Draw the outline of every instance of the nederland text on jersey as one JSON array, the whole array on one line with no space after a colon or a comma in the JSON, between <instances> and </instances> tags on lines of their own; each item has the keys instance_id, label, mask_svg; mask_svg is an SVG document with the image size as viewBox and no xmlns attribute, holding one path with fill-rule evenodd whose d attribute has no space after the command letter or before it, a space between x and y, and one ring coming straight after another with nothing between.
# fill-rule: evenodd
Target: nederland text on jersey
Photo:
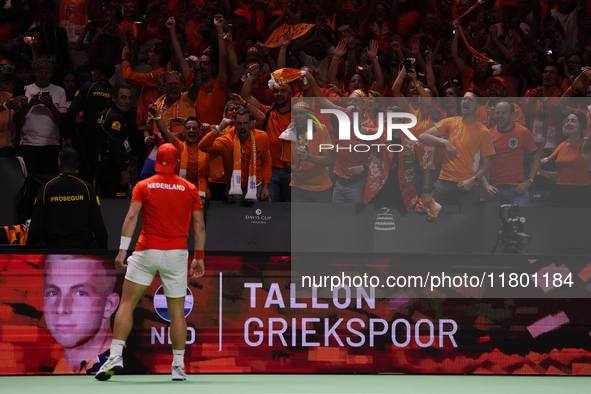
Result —
<instances>
[{"instance_id":1,"label":"nederland text on jersey","mask_svg":"<svg viewBox=\"0 0 591 394\"><path fill-rule=\"evenodd\" d=\"M183 191L185 190L185 186L177 184L156 183L148 183L148 188L153 189L159 189L176 190Z\"/></svg>"}]
</instances>

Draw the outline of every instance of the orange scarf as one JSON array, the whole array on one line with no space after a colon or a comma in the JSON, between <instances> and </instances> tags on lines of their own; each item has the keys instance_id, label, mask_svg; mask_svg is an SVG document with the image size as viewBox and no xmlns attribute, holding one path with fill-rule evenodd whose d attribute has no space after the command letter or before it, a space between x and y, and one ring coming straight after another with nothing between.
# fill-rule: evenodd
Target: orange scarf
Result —
<instances>
[{"instance_id":1,"label":"orange scarf","mask_svg":"<svg viewBox=\"0 0 591 394\"><path fill-rule=\"evenodd\" d=\"M567 139L568 140L564 141L560 144L558 146L549 157L541 159L541 163L547 163L553 160L555 160L562 148L567 144L569 140Z\"/></svg>"},{"instance_id":2,"label":"orange scarf","mask_svg":"<svg viewBox=\"0 0 591 394\"><path fill-rule=\"evenodd\" d=\"M231 195L241 195L242 193L241 181L242 175L241 164L242 158L242 154L240 146L241 144L238 131L234 134L233 166L233 170L231 178L231 185L229 193ZM257 197L256 158L256 141L254 135L253 129L250 130L250 140L252 145L251 150L251 156L249 166L249 170L247 186L247 193L244 199L256 201Z\"/></svg>"},{"instance_id":3,"label":"orange scarf","mask_svg":"<svg viewBox=\"0 0 591 394\"><path fill-rule=\"evenodd\" d=\"M207 181L208 175L206 171L202 171L202 158L204 162L207 160L206 156L207 154L198 149L197 172L197 187L199 191L199 195L202 197L206 197L207 185ZM188 159L188 146L183 142L183 147L180 153L180 164L179 168L178 175L184 179L188 178L187 177Z\"/></svg>"}]
</instances>

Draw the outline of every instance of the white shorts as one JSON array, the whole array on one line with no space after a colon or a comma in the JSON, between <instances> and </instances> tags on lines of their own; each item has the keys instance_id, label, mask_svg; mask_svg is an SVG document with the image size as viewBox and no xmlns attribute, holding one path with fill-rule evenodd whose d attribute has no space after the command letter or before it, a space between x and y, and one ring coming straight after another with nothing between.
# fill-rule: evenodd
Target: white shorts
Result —
<instances>
[{"instance_id":1,"label":"white shorts","mask_svg":"<svg viewBox=\"0 0 591 394\"><path fill-rule=\"evenodd\" d=\"M152 282L157 271L159 273L162 281L164 293L168 298L178 298L185 297L187 290L188 266L188 250L155 250L151 250L135 251L127 260L127 270L125 278L130 281L142 285L149 286Z\"/></svg>"}]
</instances>

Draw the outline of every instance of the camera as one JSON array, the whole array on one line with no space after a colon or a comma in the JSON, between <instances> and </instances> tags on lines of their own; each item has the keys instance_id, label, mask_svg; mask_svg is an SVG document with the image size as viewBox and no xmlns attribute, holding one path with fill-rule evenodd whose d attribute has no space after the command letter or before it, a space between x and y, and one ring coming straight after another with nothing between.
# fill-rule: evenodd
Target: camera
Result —
<instances>
[{"instance_id":1,"label":"camera","mask_svg":"<svg viewBox=\"0 0 591 394\"><path fill-rule=\"evenodd\" d=\"M48 91L42 91L41 93L43 97L48 97L50 96L50 92Z\"/></svg>"},{"instance_id":2,"label":"camera","mask_svg":"<svg viewBox=\"0 0 591 394\"><path fill-rule=\"evenodd\" d=\"M532 237L525 233L524 232L524 225L526 221L526 217L520 216L521 208L515 204L505 204L500 206L499 217L501 224L501 228L497 235L497 240L493 248L492 253L494 253L500 241L503 241L504 253L509 254L520 254L523 252L523 248L531 243Z\"/></svg>"},{"instance_id":3,"label":"camera","mask_svg":"<svg viewBox=\"0 0 591 394\"><path fill-rule=\"evenodd\" d=\"M25 43L32 43L36 42L34 37L30 36L26 36L22 38Z\"/></svg>"}]
</instances>

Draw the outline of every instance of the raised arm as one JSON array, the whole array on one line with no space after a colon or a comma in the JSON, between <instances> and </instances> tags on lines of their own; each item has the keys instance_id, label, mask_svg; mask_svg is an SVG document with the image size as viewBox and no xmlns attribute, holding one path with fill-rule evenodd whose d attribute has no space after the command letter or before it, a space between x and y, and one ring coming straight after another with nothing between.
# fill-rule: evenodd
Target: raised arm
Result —
<instances>
[{"instance_id":1,"label":"raised arm","mask_svg":"<svg viewBox=\"0 0 591 394\"><path fill-rule=\"evenodd\" d=\"M271 57L267 48L262 42L257 42L256 45L257 49L262 53L268 65L271 70L277 70L278 68L275 59Z\"/></svg>"},{"instance_id":2,"label":"raised arm","mask_svg":"<svg viewBox=\"0 0 591 394\"><path fill-rule=\"evenodd\" d=\"M191 85L188 91L188 95L192 102L196 102L198 97L199 91L202 84L202 74L200 68L200 62L198 56L190 56L188 59L183 59L191 69L193 74L193 80Z\"/></svg>"},{"instance_id":3,"label":"raised arm","mask_svg":"<svg viewBox=\"0 0 591 394\"><path fill-rule=\"evenodd\" d=\"M378 52L378 47L379 43L376 41L371 41L369 45L368 55L372 63L373 74L376 80L373 86L373 90L377 91L381 94L385 88L385 84L382 69L379 63L377 54Z\"/></svg>"},{"instance_id":4,"label":"raised arm","mask_svg":"<svg viewBox=\"0 0 591 394\"><path fill-rule=\"evenodd\" d=\"M437 83L435 75L433 65L434 67L434 61L435 57L434 52L427 48L426 53L426 80L428 87L434 91L437 91ZM435 53L437 53L437 49L436 47Z\"/></svg>"},{"instance_id":5,"label":"raised arm","mask_svg":"<svg viewBox=\"0 0 591 394\"><path fill-rule=\"evenodd\" d=\"M394 103L401 108L407 108L407 101L401 91L403 86L406 74L406 68L403 66L400 68L397 76L393 83L391 88L394 99L393 100Z\"/></svg>"},{"instance_id":6,"label":"raised arm","mask_svg":"<svg viewBox=\"0 0 591 394\"><path fill-rule=\"evenodd\" d=\"M234 93L229 93L228 98L237 105L249 109L255 121L255 126L257 129L261 129L266 119L266 115L257 107L256 108L251 104L245 100L239 95Z\"/></svg>"},{"instance_id":7,"label":"raised arm","mask_svg":"<svg viewBox=\"0 0 591 394\"><path fill-rule=\"evenodd\" d=\"M231 30L229 30L227 34L224 35L224 40L228 57L228 70L229 82L231 86L238 81L241 77L241 76L238 70L238 61L236 53L233 45L232 36Z\"/></svg>"},{"instance_id":8,"label":"raised arm","mask_svg":"<svg viewBox=\"0 0 591 394\"><path fill-rule=\"evenodd\" d=\"M490 36L492 40L493 43L498 47L502 54L509 63L515 63L516 61L515 57L512 52L508 50L506 46L499 40L498 35L498 31L497 26L491 26L490 29Z\"/></svg>"},{"instance_id":9,"label":"raised arm","mask_svg":"<svg viewBox=\"0 0 591 394\"><path fill-rule=\"evenodd\" d=\"M455 32L452 43L451 49L451 53L452 59L457 69L459 74L462 75L465 73L467 66L465 62L460 58L459 53L459 40L460 38L459 27L455 21L454 26Z\"/></svg>"},{"instance_id":10,"label":"raised arm","mask_svg":"<svg viewBox=\"0 0 591 394\"><path fill-rule=\"evenodd\" d=\"M132 87L141 89L145 87L150 88L159 88L158 79L149 75L152 73L137 73L133 71L131 60L131 52L128 46L123 47L122 58L123 56L122 67L123 75L127 83L131 85Z\"/></svg>"},{"instance_id":11,"label":"raised arm","mask_svg":"<svg viewBox=\"0 0 591 394\"><path fill-rule=\"evenodd\" d=\"M224 39L224 31L223 29L225 21L221 14L217 14L214 20L214 24L216 28L218 38L219 56L219 75L223 86L227 86L228 82L228 63L226 47Z\"/></svg>"},{"instance_id":12,"label":"raised arm","mask_svg":"<svg viewBox=\"0 0 591 394\"><path fill-rule=\"evenodd\" d=\"M277 69L285 68L287 63L287 58L288 48L291 43L291 34L292 33L288 32L284 34L284 35L281 42L281 45L277 61Z\"/></svg>"},{"instance_id":13,"label":"raised arm","mask_svg":"<svg viewBox=\"0 0 591 394\"><path fill-rule=\"evenodd\" d=\"M82 51L84 47L84 42L87 35L89 31L94 30L96 29L92 23L90 22L89 21L81 31L79 36L75 44L74 49L76 51Z\"/></svg>"},{"instance_id":14,"label":"raised arm","mask_svg":"<svg viewBox=\"0 0 591 394\"><path fill-rule=\"evenodd\" d=\"M339 109L332 101L325 98L324 94L321 89L318 85L315 79L310 73L306 73L302 78L306 78L307 82L310 84L313 96L317 102L322 108Z\"/></svg>"},{"instance_id":15,"label":"raised arm","mask_svg":"<svg viewBox=\"0 0 591 394\"><path fill-rule=\"evenodd\" d=\"M208 127L212 130L206 134L199 143L198 148L204 152L213 154L217 154L223 157L226 152L223 142L217 137L224 135L223 131L227 126L231 124L231 120L224 118L221 123L217 126L212 127L210 126ZM205 125L202 125L202 131L205 127Z\"/></svg>"},{"instance_id":16,"label":"raised arm","mask_svg":"<svg viewBox=\"0 0 591 394\"><path fill-rule=\"evenodd\" d=\"M253 106L260 109L260 103L257 99L252 96L252 86L254 82L260 80L260 67L258 63L254 63L249 66L248 72L248 76L242 87L241 94L242 98L248 102Z\"/></svg>"},{"instance_id":17,"label":"raised arm","mask_svg":"<svg viewBox=\"0 0 591 394\"><path fill-rule=\"evenodd\" d=\"M156 105L153 103L148 106L148 110L166 143L173 143L175 137L172 133L168 128L165 121L163 120L158 112Z\"/></svg>"},{"instance_id":18,"label":"raised arm","mask_svg":"<svg viewBox=\"0 0 591 394\"><path fill-rule=\"evenodd\" d=\"M415 86L424 103L425 103L432 118L435 122L439 120L441 115L439 108L436 106L435 101L431 95L424 89L422 85L418 80L417 74L415 69L413 68L409 73L412 82Z\"/></svg>"},{"instance_id":19,"label":"raised arm","mask_svg":"<svg viewBox=\"0 0 591 394\"><path fill-rule=\"evenodd\" d=\"M334 86L339 86L339 82L337 77L341 59L346 52L347 44L346 40L341 40L338 44L333 53L333 57L329 66L328 79L329 83L336 85Z\"/></svg>"},{"instance_id":20,"label":"raised arm","mask_svg":"<svg viewBox=\"0 0 591 394\"><path fill-rule=\"evenodd\" d=\"M184 78L186 80L190 78L191 70L185 59L183 50L181 47L176 34L176 22L174 17L170 17L166 22L166 26L169 30L169 36L170 34L172 48L175 56L179 62L180 68Z\"/></svg>"}]
</instances>

